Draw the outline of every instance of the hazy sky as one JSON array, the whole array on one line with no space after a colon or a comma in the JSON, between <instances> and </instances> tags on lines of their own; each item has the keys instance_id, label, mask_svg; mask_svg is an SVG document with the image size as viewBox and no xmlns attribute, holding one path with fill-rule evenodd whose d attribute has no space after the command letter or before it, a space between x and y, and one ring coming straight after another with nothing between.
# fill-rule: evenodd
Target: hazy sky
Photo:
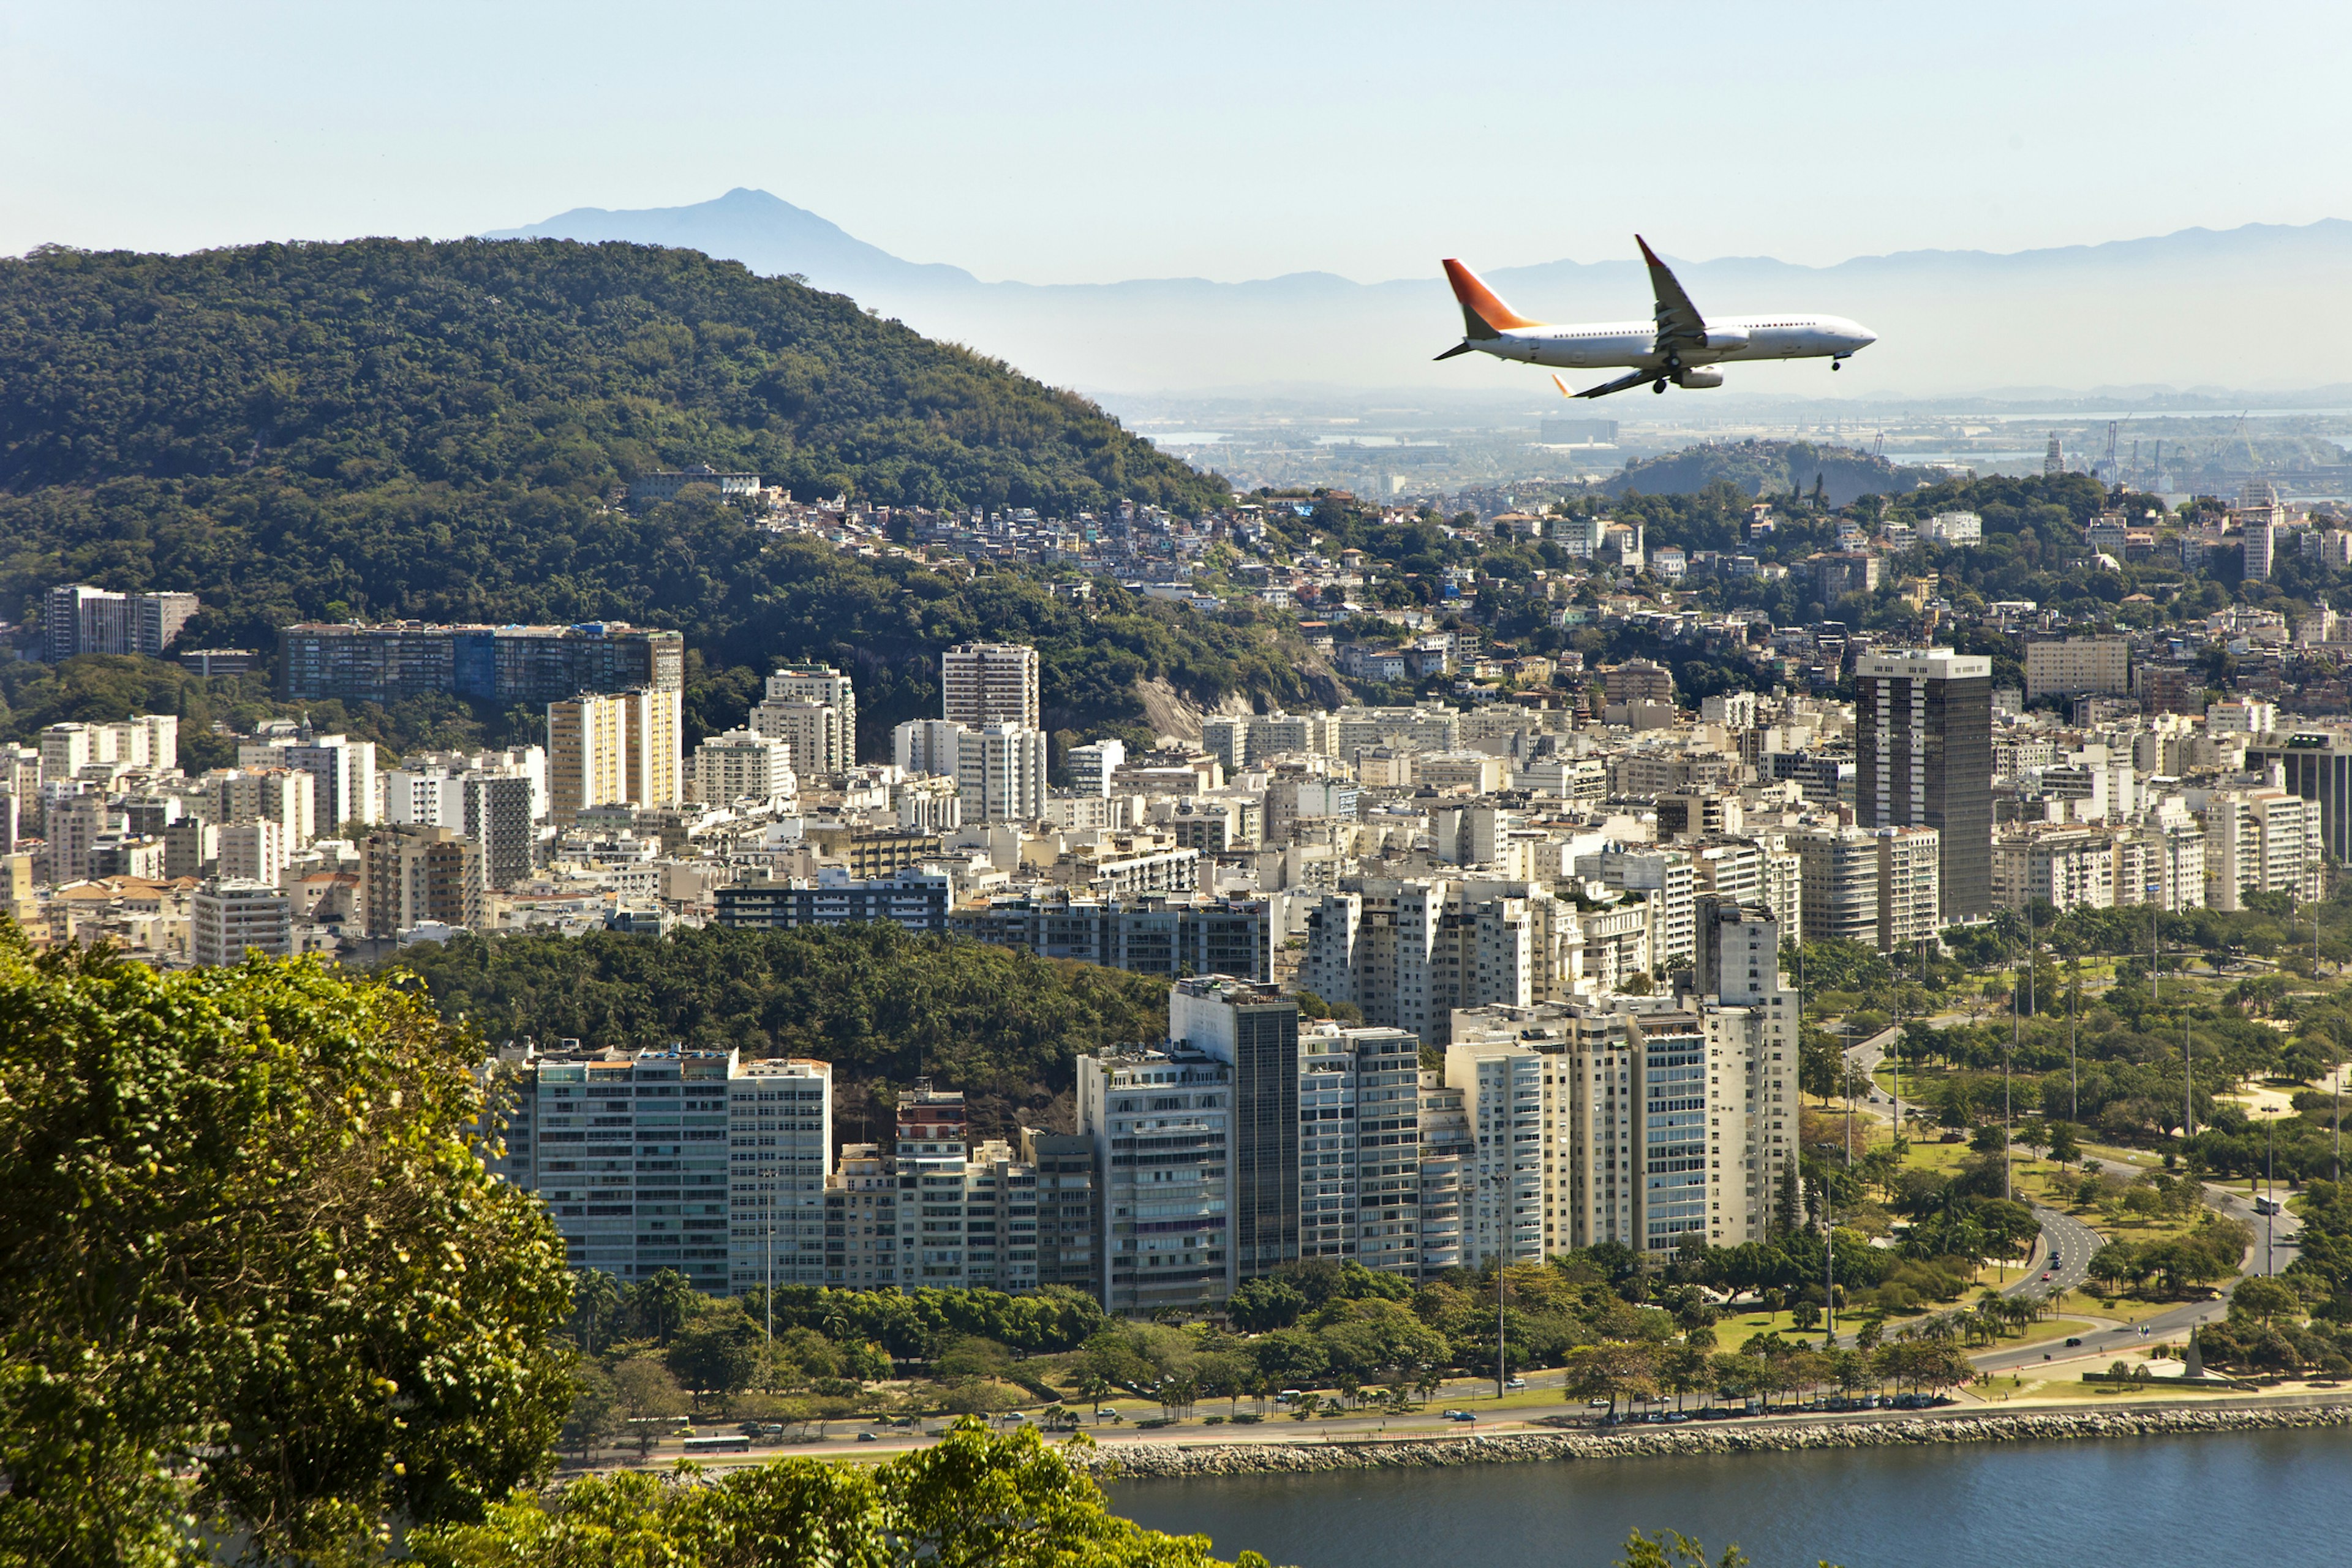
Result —
<instances>
[{"instance_id":1,"label":"hazy sky","mask_svg":"<svg viewBox=\"0 0 2352 1568\"><path fill-rule=\"evenodd\" d=\"M1636 226L1675 255L1769 254L1811 263L1908 247L2009 249L2352 214L2352 95L2343 89L2352 6L2311 4L1641 5L909 5L170 4L0 0L0 253L46 243L176 249L269 238L456 234L534 222L567 207L679 205L742 184L769 189L903 257L1038 282L1195 274L1226 280L1320 268L1367 280L1428 272L1442 253L1494 265L1622 255Z\"/></svg>"}]
</instances>

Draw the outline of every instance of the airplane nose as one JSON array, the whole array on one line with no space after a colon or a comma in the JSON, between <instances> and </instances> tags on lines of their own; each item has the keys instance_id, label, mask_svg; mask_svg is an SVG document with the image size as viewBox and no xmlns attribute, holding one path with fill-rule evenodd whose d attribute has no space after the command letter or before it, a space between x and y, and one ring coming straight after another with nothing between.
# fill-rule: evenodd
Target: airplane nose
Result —
<instances>
[{"instance_id":1,"label":"airplane nose","mask_svg":"<svg viewBox=\"0 0 2352 1568\"><path fill-rule=\"evenodd\" d=\"M1853 331L1853 337L1857 348L1866 346L1877 341L1877 334L1865 328L1857 325Z\"/></svg>"}]
</instances>

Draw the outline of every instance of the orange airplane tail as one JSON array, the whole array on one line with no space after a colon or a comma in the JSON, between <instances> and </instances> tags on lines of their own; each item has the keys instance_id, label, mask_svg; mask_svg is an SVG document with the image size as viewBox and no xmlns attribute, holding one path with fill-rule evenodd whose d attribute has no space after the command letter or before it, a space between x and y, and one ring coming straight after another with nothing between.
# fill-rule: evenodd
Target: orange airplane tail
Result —
<instances>
[{"instance_id":1,"label":"orange airplane tail","mask_svg":"<svg viewBox=\"0 0 2352 1568\"><path fill-rule=\"evenodd\" d=\"M1456 259L1445 258L1443 263L1452 287L1464 312L1465 337L1475 339L1496 338L1508 329L1539 326L1544 323L1518 315L1489 289L1471 269Z\"/></svg>"}]
</instances>

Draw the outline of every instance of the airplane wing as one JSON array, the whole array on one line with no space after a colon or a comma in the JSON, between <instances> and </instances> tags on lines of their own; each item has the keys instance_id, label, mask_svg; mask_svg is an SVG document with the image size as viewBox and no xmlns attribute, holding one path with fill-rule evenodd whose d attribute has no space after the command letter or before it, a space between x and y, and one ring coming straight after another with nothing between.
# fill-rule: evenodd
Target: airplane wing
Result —
<instances>
[{"instance_id":1,"label":"airplane wing","mask_svg":"<svg viewBox=\"0 0 2352 1568\"><path fill-rule=\"evenodd\" d=\"M1646 384L1655 378L1659 373L1649 370L1636 370L1613 381L1571 395L1578 398L1594 398L1631 389Z\"/></svg>"},{"instance_id":2,"label":"airplane wing","mask_svg":"<svg viewBox=\"0 0 2352 1568\"><path fill-rule=\"evenodd\" d=\"M1706 331L1704 318L1672 272L1641 237L1635 236L1650 272L1654 292L1657 350L1662 353L1675 343L1704 343Z\"/></svg>"}]
</instances>

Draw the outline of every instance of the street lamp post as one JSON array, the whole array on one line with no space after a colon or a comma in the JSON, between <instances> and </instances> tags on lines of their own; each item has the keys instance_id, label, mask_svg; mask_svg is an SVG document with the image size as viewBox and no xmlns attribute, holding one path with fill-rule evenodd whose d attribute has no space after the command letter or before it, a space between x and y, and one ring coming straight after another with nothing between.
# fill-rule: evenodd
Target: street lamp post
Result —
<instances>
[{"instance_id":1,"label":"street lamp post","mask_svg":"<svg viewBox=\"0 0 2352 1568\"><path fill-rule=\"evenodd\" d=\"M1508 1168L1498 1168L1496 1176L1497 1191L1496 1238L1497 1397L1498 1403L1505 1397L1507 1374L1507 1338L1504 1275L1508 1252L1507 1218L1510 1203L1511 1186Z\"/></svg>"},{"instance_id":2,"label":"street lamp post","mask_svg":"<svg viewBox=\"0 0 2352 1568\"><path fill-rule=\"evenodd\" d=\"M2273 1254L2275 1216L2277 1210L2274 1192L2275 1108L2270 1108L2271 1113L2266 1116L2267 1142L2265 1181L2265 1276L2274 1273Z\"/></svg>"}]
</instances>

